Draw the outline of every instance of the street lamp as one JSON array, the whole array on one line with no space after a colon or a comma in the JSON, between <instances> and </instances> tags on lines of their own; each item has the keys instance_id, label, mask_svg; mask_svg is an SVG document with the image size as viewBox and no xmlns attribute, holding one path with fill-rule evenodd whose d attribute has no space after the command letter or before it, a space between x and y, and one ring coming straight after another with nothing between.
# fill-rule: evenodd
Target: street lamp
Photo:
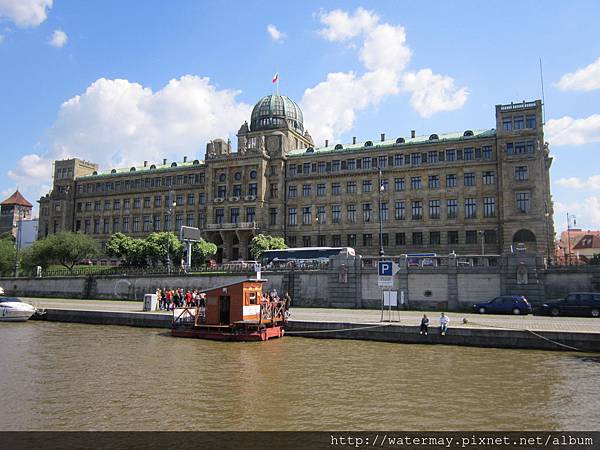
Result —
<instances>
[{"instance_id":1,"label":"street lamp","mask_svg":"<svg viewBox=\"0 0 600 450\"><path fill-rule=\"evenodd\" d=\"M481 237L481 245L482 251L481 250L482 257L485 253L485 246L484 248L485 242L485 232L484 230L480 230L479 233Z\"/></svg>"},{"instance_id":2,"label":"street lamp","mask_svg":"<svg viewBox=\"0 0 600 450\"><path fill-rule=\"evenodd\" d=\"M382 228L382 210L381 212L382 205L382 201L381 194L384 187L382 183L382 172L383 171L379 170L378 178L379 182L378 197L378 205L379 227L379 256L381 260L384 256L383 239Z\"/></svg>"},{"instance_id":3,"label":"street lamp","mask_svg":"<svg viewBox=\"0 0 600 450\"><path fill-rule=\"evenodd\" d=\"M173 232L174 227L173 214L173 210L177 205L175 196L172 190L169 192L168 205L168 213L170 221L170 226L168 231ZM170 274L171 270L170 247L170 235L167 241L167 263L168 273Z\"/></svg>"},{"instance_id":4,"label":"street lamp","mask_svg":"<svg viewBox=\"0 0 600 450\"><path fill-rule=\"evenodd\" d=\"M317 240L317 247L321 246L320 245L320 224L318 212L317 211L317 216L315 217L315 221L317 225L318 229Z\"/></svg>"},{"instance_id":5,"label":"street lamp","mask_svg":"<svg viewBox=\"0 0 600 450\"><path fill-rule=\"evenodd\" d=\"M17 226L17 230L15 238L15 245L16 249L15 254L14 277L18 277L19 269L19 254L21 242L22 230L22 213L23 213L21 205L15 205L15 208L17 208L18 216Z\"/></svg>"},{"instance_id":6,"label":"street lamp","mask_svg":"<svg viewBox=\"0 0 600 450\"><path fill-rule=\"evenodd\" d=\"M576 217L572 215L570 217L568 211L567 213L567 230L568 250L568 257L569 265L572 263L571 250L570 227L571 219L573 219L573 224L575 227L576 223Z\"/></svg>"}]
</instances>

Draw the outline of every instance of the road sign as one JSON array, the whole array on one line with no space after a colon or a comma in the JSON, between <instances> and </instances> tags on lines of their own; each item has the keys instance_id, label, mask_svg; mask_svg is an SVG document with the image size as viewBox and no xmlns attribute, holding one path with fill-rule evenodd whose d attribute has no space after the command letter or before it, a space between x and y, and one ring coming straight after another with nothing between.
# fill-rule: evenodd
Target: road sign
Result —
<instances>
[{"instance_id":1,"label":"road sign","mask_svg":"<svg viewBox=\"0 0 600 450\"><path fill-rule=\"evenodd\" d=\"M392 261L379 261L378 264L378 274L380 277L385 276L391 277L396 274L399 270L399 266L395 263Z\"/></svg>"},{"instance_id":2,"label":"road sign","mask_svg":"<svg viewBox=\"0 0 600 450\"><path fill-rule=\"evenodd\" d=\"M393 287L393 276L388 276L384 275L382 276L378 276L378 286L381 287Z\"/></svg>"}]
</instances>

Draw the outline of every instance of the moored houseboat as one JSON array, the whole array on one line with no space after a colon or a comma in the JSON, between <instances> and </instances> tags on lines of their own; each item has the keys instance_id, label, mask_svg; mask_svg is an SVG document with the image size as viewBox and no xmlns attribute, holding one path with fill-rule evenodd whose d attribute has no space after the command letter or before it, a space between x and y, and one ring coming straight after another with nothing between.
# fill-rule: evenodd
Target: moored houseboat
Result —
<instances>
[{"instance_id":1,"label":"moored houseboat","mask_svg":"<svg viewBox=\"0 0 600 450\"><path fill-rule=\"evenodd\" d=\"M212 288L203 292L204 296L196 305L180 308L175 308L173 312L172 335L178 337L186 337L219 340L236 341L262 341L283 336L287 312L289 305L286 300L263 295L263 283L267 280L255 279L251 279Z\"/></svg>"}]
</instances>

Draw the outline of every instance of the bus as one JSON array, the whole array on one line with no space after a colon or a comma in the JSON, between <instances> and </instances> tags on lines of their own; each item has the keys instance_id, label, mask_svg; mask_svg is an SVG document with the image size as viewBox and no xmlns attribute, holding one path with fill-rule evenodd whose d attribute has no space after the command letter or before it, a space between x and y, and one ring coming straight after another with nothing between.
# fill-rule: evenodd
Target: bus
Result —
<instances>
[{"instance_id":1,"label":"bus","mask_svg":"<svg viewBox=\"0 0 600 450\"><path fill-rule=\"evenodd\" d=\"M433 267L437 266L436 253L414 253L410 254L406 254L407 260L407 267Z\"/></svg>"},{"instance_id":2,"label":"bus","mask_svg":"<svg viewBox=\"0 0 600 450\"><path fill-rule=\"evenodd\" d=\"M324 263L329 261L329 257L342 254L351 256L355 256L355 249L348 247L304 247L300 248L294 248L275 250L266 250L261 253L259 260L263 268L287 266L298 266L309 265L317 263Z\"/></svg>"}]
</instances>

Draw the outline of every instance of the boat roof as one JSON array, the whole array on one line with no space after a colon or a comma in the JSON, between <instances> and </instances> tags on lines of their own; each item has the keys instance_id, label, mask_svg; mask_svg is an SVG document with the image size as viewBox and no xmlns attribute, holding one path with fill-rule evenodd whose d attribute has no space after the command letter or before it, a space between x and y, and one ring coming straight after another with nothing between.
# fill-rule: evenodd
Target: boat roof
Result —
<instances>
[{"instance_id":1,"label":"boat roof","mask_svg":"<svg viewBox=\"0 0 600 450\"><path fill-rule=\"evenodd\" d=\"M269 280L263 279L244 279L246 280L241 280L233 283L229 283L224 285L216 286L205 289L198 291L201 293L205 293L214 290L216 290L236 285L247 282L257 282L262 283L267 281Z\"/></svg>"}]
</instances>

